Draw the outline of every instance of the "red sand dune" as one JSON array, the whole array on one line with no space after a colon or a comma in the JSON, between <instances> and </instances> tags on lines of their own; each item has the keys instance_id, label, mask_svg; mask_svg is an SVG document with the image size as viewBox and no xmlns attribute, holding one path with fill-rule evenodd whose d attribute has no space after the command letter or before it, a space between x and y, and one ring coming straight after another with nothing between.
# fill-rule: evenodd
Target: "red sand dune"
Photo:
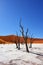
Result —
<instances>
[{"instance_id":1,"label":"red sand dune","mask_svg":"<svg viewBox=\"0 0 43 65\"><path fill-rule=\"evenodd\" d=\"M0 36L0 44L5 43L3 44L7 43L5 44L10 43L14 43L16 39L17 42L17 36L15 35L9 35L7 36ZM35 38L32 39L32 41L29 37L27 41L29 44L31 40L32 43L37 43L35 44L39 43L43 44L43 39ZM20 42L23 43L24 41L23 37L20 37Z\"/></svg>"}]
</instances>

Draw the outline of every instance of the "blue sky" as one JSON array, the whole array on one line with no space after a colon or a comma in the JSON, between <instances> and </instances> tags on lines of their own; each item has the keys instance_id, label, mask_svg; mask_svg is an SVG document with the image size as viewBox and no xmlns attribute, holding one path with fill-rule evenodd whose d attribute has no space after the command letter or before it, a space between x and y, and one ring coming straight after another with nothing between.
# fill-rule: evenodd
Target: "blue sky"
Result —
<instances>
[{"instance_id":1,"label":"blue sky","mask_svg":"<svg viewBox=\"0 0 43 65\"><path fill-rule=\"evenodd\" d=\"M19 27L19 23L21 17L22 19L22 23L24 27L25 32L27 27L29 29L29 33L33 34L33 36L37 38L38 37L39 38L43 38L43 0L0 0L0 35L7 35L12 34L16 34L16 30L19 34L20 36L21 34L19 30L20 28Z\"/></svg>"}]
</instances>

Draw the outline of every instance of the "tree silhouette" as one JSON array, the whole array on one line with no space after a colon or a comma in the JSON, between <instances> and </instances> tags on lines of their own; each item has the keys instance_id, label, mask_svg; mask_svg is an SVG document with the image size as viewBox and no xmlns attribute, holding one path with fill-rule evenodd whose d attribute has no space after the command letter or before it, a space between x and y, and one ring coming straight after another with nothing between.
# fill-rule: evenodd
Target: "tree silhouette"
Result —
<instances>
[{"instance_id":1,"label":"tree silhouette","mask_svg":"<svg viewBox=\"0 0 43 65\"><path fill-rule=\"evenodd\" d=\"M20 37L18 35L18 50L20 50Z\"/></svg>"},{"instance_id":2,"label":"tree silhouette","mask_svg":"<svg viewBox=\"0 0 43 65\"><path fill-rule=\"evenodd\" d=\"M25 34L24 29L24 28L21 23L21 19L20 21L20 28L21 30L20 31L24 39L24 40L26 47L26 51L29 52L27 43L28 35L28 29L27 29Z\"/></svg>"},{"instance_id":3,"label":"tree silhouette","mask_svg":"<svg viewBox=\"0 0 43 65\"><path fill-rule=\"evenodd\" d=\"M18 48L17 39L17 38L16 36L14 41L16 44L16 48Z\"/></svg>"},{"instance_id":4,"label":"tree silhouette","mask_svg":"<svg viewBox=\"0 0 43 65\"><path fill-rule=\"evenodd\" d=\"M35 39L33 39L33 34L31 34L30 37L30 44L29 48L32 48L32 44Z\"/></svg>"},{"instance_id":5,"label":"tree silhouette","mask_svg":"<svg viewBox=\"0 0 43 65\"><path fill-rule=\"evenodd\" d=\"M18 32L16 33L17 37L17 42L16 47L17 45L18 50L20 50L20 37L18 36Z\"/></svg>"}]
</instances>

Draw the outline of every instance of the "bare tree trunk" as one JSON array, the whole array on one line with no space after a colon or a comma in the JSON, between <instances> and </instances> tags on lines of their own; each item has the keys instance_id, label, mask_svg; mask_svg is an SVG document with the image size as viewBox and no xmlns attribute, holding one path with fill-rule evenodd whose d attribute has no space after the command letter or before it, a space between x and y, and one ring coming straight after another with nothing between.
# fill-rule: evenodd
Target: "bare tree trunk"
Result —
<instances>
[{"instance_id":1,"label":"bare tree trunk","mask_svg":"<svg viewBox=\"0 0 43 65\"><path fill-rule=\"evenodd\" d=\"M16 45L16 49L17 47L19 51L20 49L20 39L18 35L18 32L16 31L17 38L15 39L17 40Z\"/></svg>"},{"instance_id":2,"label":"bare tree trunk","mask_svg":"<svg viewBox=\"0 0 43 65\"><path fill-rule=\"evenodd\" d=\"M18 37L18 50L20 50L20 37Z\"/></svg>"},{"instance_id":3,"label":"bare tree trunk","mask_svg":"<svg viewBox=\"0 0 43 65\"><path fill-rule=\"evenodd\" d=\"M17 38L16 36L14 41L16 45L16 49L17 47L18 49Z\"/></svg>"},{"instance_id":4,"label":"bare tree trunk","mask_svg":"<svg viewBox=\"0 0 43 65\"><path fill-rule=\"evenodd\" d=\"M24 39L26 47L26 51L29 52L28 46L27 43L28 36L27 38L27 34L26 32L26 37L24 37Z\"/></svg>"},{"instance_id":5,"label":"bare tree trunk","mask_svg":"<svg viewBox=\"0 0 43 65\"><path fill-rule=\"evenodd\" d=\"M32 48L32 38L30 38L30 44L29 48Z\"/></svg>"},{"instance_id":6,"label":"bare tree trunk","mask_svg":"<svg viewBox=\"0 0 43 65\"><path fill-rule=\"evenodd\" d=\"M16 42L16 48L18 48L18 44Z\"/></svg>"},{"instance_id":7,"label":"bare tree trunk","mask_svg":"<svg viewBox=\"0 0 43 65\"><path fill-rule=\"evenodd\" d=\"M18 43L18 50L20 50L20 43Z\"/></svg>"},{"instance_id":8,"label":"bare tree trunk","mask_svg":"<svg viewBox=\"0 0 43 65\"><path fill-rule=\"evenodd\" d=\"M33 34L31 34L30 41L30 47L28 48L32 48L33 38Z\"/></svg>"},{"instance_id":9,"label":"bare tree trunk","mask_svg":"<svg viewBox=\"0 0 43 65\"><path fill-rule=\"evenodd\" d=\"M16 40L15 39L16 48L18 48L18 45Z\"/></svg>"},{"instance_id":10,"label":"bare tree trunk","mask_svg":"<svg viewBox=\"0 0 43 65\"><path fill-rule=\"evenodd\" d=\"M32 44L31 42L29 48L32 48Z\"/></svg>"},{"instance_id":11,"label":"bare tree trunk","mask_svg":"<svg viewBox=\"0 0 43 65\"><path fill-rule=\"evenodd\" d=\"M26 44L26 51L29 52L27 42Z\"/></svg>"},{"instance_id":12,"label":"bare tree trunk","mask_svg":"<svg viewBox=\"0 0 43 65\"><path fill-rule=\"evenodd\" d=\"M28 32L28 28L26 31L26 35L24 32L24 29L22 25L21 26L21 22L20 21L20 26L21 30L20 31L24 39L26 47L26 51L29 52L27 43L28 35L27 36Z\"/></svg>"}]
</instances>

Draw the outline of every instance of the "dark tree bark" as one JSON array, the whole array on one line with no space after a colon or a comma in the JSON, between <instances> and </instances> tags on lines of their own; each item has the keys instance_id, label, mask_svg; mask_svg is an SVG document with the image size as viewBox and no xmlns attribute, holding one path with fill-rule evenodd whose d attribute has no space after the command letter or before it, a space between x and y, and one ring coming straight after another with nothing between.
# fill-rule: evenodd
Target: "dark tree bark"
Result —
<instances>
[{"instance_id":1,"label":"dark tree bark","mask_svg":"<svg viewBox=\"0 0 43 65\"><path fill-rule=\"evenodd\" d=\"M20 37L18 37L18 50L20 50Z\"/></svg>"},{"instance_id":2,"label":"dark tree bark","mask_svg":"<svg viewBox=\"0 0 43 65\"><path fill-rule=\"evenodd\" d=\"M32 48L32 44L34 40L33 37L33 33L30 38L30 47L28 48Z\"/></svg>"},{"instance_id":3,"label":"dark tree bark","mask_svg":"<svg viewBox=\"0 0 43 65\"><path fill-rule=\"evenodd\" d=\"M18 48L17 39L17 38L16 36L14 43L15 41L16 47L17 48Z\"/></svg>"},{"instance_id":4,"label":"dark tree bark","mask_svg":"<svg viewBox=\"0 0 43 65\"><path fill-rule=\"evenodd\" d=\"M29 52L27 43L28 35L27 37L28 31L28 30L27 28L26 34L25 36L24 29L25 28L21 25L21 21L20 23L20 26L21 30L20 31L24 39L26 47L26 51Z\"/></svg>"},{"instance_id":5,"label":"dark tree bark","mask_svg":"<svg viewBox=\"0 0 43 65\"><path fill-rule=\"evenodd\" d=\"M28 30L27 28L26 35L25 37L24 37L26 45L26 51L29 52L27 43L28 35L27 36L28 32Z\"/></svg>"},{"instance_id":6,"label":"dark tree bark","mask_svg":"<svg viewBox=\"0 0 43 65\"><path fill-rule=\"evenodd\" d=\"M16 48L18 48L18 44L16 42Z\"/></svg>"},{"instance_id":7,"label":"dark tree bark","mask_svg":"<svg viewBox=\"0 0 43 65\"><path fill-rule=\"evenodd\" d=\"M32 48L32 44L31 42L29 48Z\"/></svg>"},{"instance_id":8,"label":"dark tree bark","mask_svg":"<svg viewBox=\"0 0 43 65\"><path fill-rule=\"evenodd\" d=\"M30 44L29 48L32 48L32 39L30 39Z\"/></svg>"}]
</instances>

